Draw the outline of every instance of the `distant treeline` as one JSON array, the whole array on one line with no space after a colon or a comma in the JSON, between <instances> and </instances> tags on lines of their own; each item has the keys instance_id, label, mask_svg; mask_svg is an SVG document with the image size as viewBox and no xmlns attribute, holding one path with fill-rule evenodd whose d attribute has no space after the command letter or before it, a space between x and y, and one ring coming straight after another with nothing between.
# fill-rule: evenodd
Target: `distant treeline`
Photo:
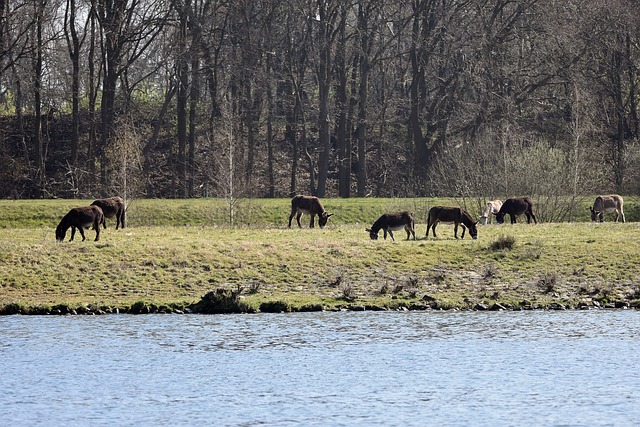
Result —
<instances>
[{"instance_id":1,"label":"distant treeline","mask_svg":"<svg viewBox=\"0 0 640 427\"><path fill-rule=\"evenodd\" d=\"M8 1L0 12L0 198L91 198L117 194L127 198L250 197L287 197L298 192L330 197L504 197L524 195L573 198L600 193L640 194L640 121L639 116L640 24L637 1L471 0L394 2L374 0L213 1L187 2L151 0L97 1L56 0L45 2Z\"/></svg>"}]
</instances>

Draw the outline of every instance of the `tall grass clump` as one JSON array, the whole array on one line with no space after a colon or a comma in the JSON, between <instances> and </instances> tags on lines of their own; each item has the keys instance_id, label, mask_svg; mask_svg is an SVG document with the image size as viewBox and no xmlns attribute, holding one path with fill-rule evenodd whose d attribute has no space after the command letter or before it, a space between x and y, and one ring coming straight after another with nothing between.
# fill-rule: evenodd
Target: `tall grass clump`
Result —
<instances>
[{"instance_id":1,"label":"tall grass clump","mask_svg":"<svg viewBox=\"0 0 640 427\"><path fill-rule=\"evenodd\" d=\"M496 240L490 244L489 248L494 251L510 250L514 247L516 240L514 236L506 235L502 235Z\"/></svg>"}]
</instances>

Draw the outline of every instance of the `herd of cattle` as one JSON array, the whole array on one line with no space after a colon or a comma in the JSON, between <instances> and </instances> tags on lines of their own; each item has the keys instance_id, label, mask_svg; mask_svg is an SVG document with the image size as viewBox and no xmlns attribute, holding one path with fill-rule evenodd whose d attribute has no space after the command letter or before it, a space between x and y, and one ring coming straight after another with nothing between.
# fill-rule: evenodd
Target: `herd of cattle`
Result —
<instances>
[{"instance_id":1,"label":"herd of cattle","mask_svg":"<svg viewBox=\"0 0 640 427\"><path fill-rule=\"evenodd\" d=\"M73 208L63 217L56 229L56 240L63 241L69 228L71 228L71 241L73 241L77 229L85 241L84 229L92 227L96 232L95 242L100 238L100 224L106 229L106 218L116 218L116 229L125 227L125 204L122 198L118 196L96 200L89 206ZM460 207L444 206L434 206L429 210L426 237L431 231L436 238L436 227L439 222L454 225L454 237L458 239L458 227L462 228L461 238L464 238L467 228L473 240L478 237L477 223L470 214ZM512 224L516 222L516 217L525 214L528 224L533 220L537 225L537 219L533 211L533 201L528 197L509 198L505 202L494 200L486 203L481 219L483 225L491 222L494 215L499 224L503 224L505 215L509 215ZM407 234L407 240L411 238L416 239L414 218L411 213L406 211L397 213L386 213L379 217L370 228L365 228L371 239L377 239L381 229L386 240L388 234L394 240L393 231L404 229ZM310 215L310 227L313 228L317 215L320 228L324 228L332 214L327 212L318 198L314 196L297 195L291 199L291 211L288 224L289 228L295 215L298 227L301 227L300 219L303 214ZM623 208L624 200L618 195L597 196L592 207L590 207L592 221L604 221L604 214L614 212L616 223L620 217L625 222Z\"/></svg>"},{"instance_id":2,"label":"herd of cattle","mask_svg":"<svg viewBox=\"0 0 640 427\"><path fill-rule=\"evenodd\" d=\"M90 206L72 208L62 219L56 229L56 239L60 242L64 240L67 230L71 227L71 236L70 241L74 240L76 229L80 232L83 242L85 239L84 230L92 227L96 232L95 241L98 241L100 236L100 224L106 229L106 223L105 218L116 218L116 229L125 227L125 204L122 198L117 196L108 198L95 200Z\"/></svg>"},{"instance_id":3,"label":"herd of cattle","mask_svg":"<svg viewBox=\"0 0 640 427\"><path fill-rule=\"evenodd\" d=\"M454 225L454 237L458 239L458 227L462 228L461 238L465 237L466 228L473 239L477 239L478 234L477 227L478 221L474 220L470 214L460 207L444 206L435 206L429 209L426 234L428 238L430 229L436 238L436 225L441 222ZM508 213L512 224L516 223L517 216L524 214L529 224L533 220L537 225L537 219L533 211L533 201L528 197L508 198L504 203L498 199L486 203L481 219L483 225L490 223L493 216L500 225L504 222L504 218ZM404 229L407 235L407 240L411 238L416 239L414 218L409 211L394 213L386 213L380 216L371 227L365 229L369 234L371 239L377 239L382 229L385 240L389 236L394 240L393 231ZM292 220L295 215L299 227L302 214L310 215L310 227L314 228L314 219L317 214L319 218L319 224L322 229L333 214L328 214L317 197L297 195L291 201L291 210L288 227L291 227ZM603 195L597 196L592 207L590 207L592 221L604 221L604 214L614 212L616 223L621 216L621 222L625 222L623 207L624 202L622 197L618 195Z\"/></svg>"}]
</instances>

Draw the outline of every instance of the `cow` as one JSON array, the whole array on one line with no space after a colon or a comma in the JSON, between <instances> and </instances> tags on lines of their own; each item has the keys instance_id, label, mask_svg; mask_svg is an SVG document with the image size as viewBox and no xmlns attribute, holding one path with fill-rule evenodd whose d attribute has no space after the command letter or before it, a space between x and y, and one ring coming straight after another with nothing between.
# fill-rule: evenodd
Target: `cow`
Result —
<instances>
[{"instance_id":1,"label":"cow","mask_svg":"<svg viewBox=\"0 0 640 427\"><path fill-rule=\"evenodd\" d=\"M616 194L611 195L601 195L597 196L592 207L590 207L592 221L600 220L598 222L604 222L604 214L614 212L615 216L615 222L617 222L619 217L621 217L622 222L625 223L625 218L623 210L624 201L622 197Z\"/></svg>"},{"instance_id":2,"label":"cow","mask_svg":"<svg viewBox=\"0 0 640 427\"><path fill-rule=\"evenodd\" d=\"M299 227L301 227L300 218L303 213L310 215L310 228L314 228L314 224L315 216L318 215L320 228L324 228L328 220L333 214L326 212L323 206L318 198L314 196L296 195L291 200L291 214L290 212L288 227L290 228L293 217L296 216L296 220Z\"/></svg>"},{"instance_id":3,"label":"cow","mask_svg":"<svg viewBox=\"0 0 640 427\"><path fill-rule=\"evenodd\" d=\"M92 206L79 207L71 209L61 220L56 229L56 240L61 243L65 238L67 230L71 227L72 228L70 241L74 240L75 233L77 227L82 237L82 241L85 241L84 229L92 226L96 233L95 241L99 241L100 233L100 225L104 219L104 215L102 210L99 206L91 205Z\"/></svg>"},{"instance_id":4,"label":"cow","mask_svg":"<svg viewBox=\"0 0 640 427\"><path fill-rule=\"evenodd\" d=\"M369 232L370 238L374 240L378 239L379 230L383 230L384 234L385 241L388 233L393 242L394 240L393 231L404 229L407 234L407 240L409 240L412 235L415 241L416 237L414 227L414 220L410 212L404 211L405 212L393 213L387 213L380 216L370 228L366 228L365 231Z\"/></svg>"},{"instance_id":5,"label":"cow","mask_svg":"<svg viewBox=\"0 0 640 427\"><path fill-rule=\"evenodd\" d=\"M481 224L484 225L492 223L492 217L498 213L502 205L503 204L501 200L496 199L486 203L483 213L481 217Z\"/></svg>"},{"instance_id":6,"label":"cow","mask_svg":"<svg viewBox=\"0 0 640 427\"><path fill-rule=\"evenodd\" d=\"M428 217L428 223L426 233L426 237L428 237L430 228L432 229L434 238L436 236L436 225L440 222L451 224L454 224L454 237L458 239L457 233L459 225L462 228L462 234L461 238L464 238L466 230L465 226L469 229L469 233L473 239L477 239L478 235L477 228L477 223L466 211L459 207L434 206L429 210Z\"/></svg>"},{"instance_id":7,"label":"cow","mask_svg":"<svg viewBox=\"0 0 640 427\"><path fill-rule=\"evenodd\" d=\"M106 218L116 218L116 231L118 227L125 228L125 205L124 200L120 197L116 196L113 197L95 200L91 205L99 206L102 209L104 216L102 223L105 230L106 228Z\"/></svg>"},{"instance_id":8,"label":"cow","mask_svg":"<svg viewBox=\"0 0 640 427\"><path fill-rule=\"evenodd\" d=\"M504 217L506 214L510 214L511 223L515 225L517 215L525 214L527 219L527 223L530 223L532 218L535 224L537 224L537 220L533 210L533 201L528 197L521 197L517 198L510 198L505 201L496 215L496 221L500 224L504 223Z\"/></svg>"}]
</instances>

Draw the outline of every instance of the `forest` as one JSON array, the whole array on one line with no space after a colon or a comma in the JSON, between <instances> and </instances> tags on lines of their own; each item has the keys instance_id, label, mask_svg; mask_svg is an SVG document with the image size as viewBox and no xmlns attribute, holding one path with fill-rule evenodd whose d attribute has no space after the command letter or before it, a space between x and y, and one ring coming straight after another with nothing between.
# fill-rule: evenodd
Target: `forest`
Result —
<instances>
[{"instance_id":1,"label":"forest","mask_svg":"<svg viewBox=\"0 0 640 427\"><path fill-rule=\"evenodd\" d=\"M640 194L640 125L638 116L640 51L640 1L634 0L285 0L0 0L0 198L88 198L118 194L126 198L285 197L298 193L329 197L506 197L524 195L576 197L600 193Z\"/></svg>"}]
</instances>

